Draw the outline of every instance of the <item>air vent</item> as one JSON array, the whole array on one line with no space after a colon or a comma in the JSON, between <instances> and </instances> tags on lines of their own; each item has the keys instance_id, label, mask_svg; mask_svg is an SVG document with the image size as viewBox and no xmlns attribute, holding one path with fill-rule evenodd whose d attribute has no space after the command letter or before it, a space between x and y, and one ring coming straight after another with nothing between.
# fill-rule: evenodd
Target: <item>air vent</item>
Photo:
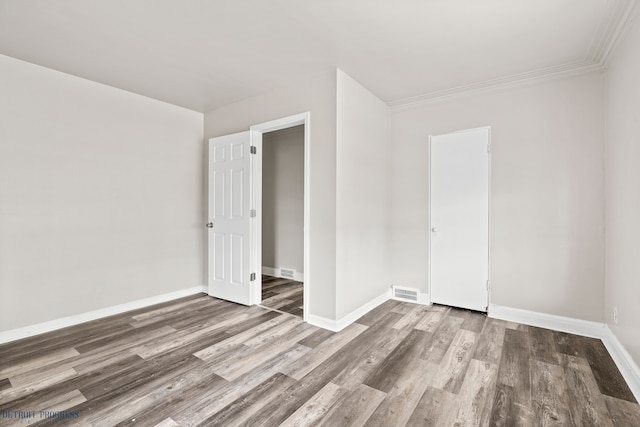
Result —
<instances>
[{"instance_id":1,"label":"air vent","mask_svg":"<svg viewBox=\"0 0 640 427\"><path fill-rule=\"evenodd\" d=\"M399 287L397 286L393 286L393 298L409 301L416 302L418 301L419 291L416 289Z\"/></svg>"},{"instance_id":2,"label":"air vent","mask_svg":"<svg viewBox=\"0 0 640 427\"><path fill-rule=\"evenodd\" d=\"M281 268L280 271L280 277L285 278L294 279L295 275L295 270L293 269L285 268Z\"/></svg>"}]
</instances>

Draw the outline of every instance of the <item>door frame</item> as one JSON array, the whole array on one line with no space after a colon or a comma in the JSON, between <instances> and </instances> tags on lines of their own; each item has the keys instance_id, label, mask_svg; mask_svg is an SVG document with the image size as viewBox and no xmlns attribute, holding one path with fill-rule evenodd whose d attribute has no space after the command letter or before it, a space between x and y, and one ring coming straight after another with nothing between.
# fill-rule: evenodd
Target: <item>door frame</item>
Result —
<instances>
[{"instance_id":1,"label":"door frame","mask_svg":"<svg viewBox=\"0 0 640 427\"><path fill-rule=\"evenodd\" d=\"M304 124L304 198L303 263L304 274L303 289L303 321L306 322L309 311L310 299L310 267L311 263L310 250L310 229L309 225L310 199L310 112L305 112L250 126L251 146L257 146L256 161L252 163L252 180L251 184L252 190L252 203L256 210L256 216L251 228L251 238L252 246L251 250L252 270L256 272L257 278L261 277L262 267L262 144L263 134ZM260 304L262 300L261 292L262 280L255 280L251 286L252 304Z\"/></svg>"},{"instance_id":2,"label":"door frame","mask_svg":"<svg viewBox=\"0 0 640 427\"><path fill-rule=\"evenodd\" d=\"M431 220L432 218L431 211L432 207L431 192L431 140L435 137L487 129L488 133L488 154L487 158L488 188L487 193L488 201L487 205L488 213L487 229L488 235L487 244L487 276L488 280L487 287L487 293L486 312L489 313L492 289L491 282L491 221L492 217L491 212L491 205L492 197L491 193L492 163L492 139L491 126L483 126L472 128L456 131L433 135L429 135L428 144L429 159L428 160L429 194L428 201L429 205L428 224L428 240L429 254L427 262L428 274L428 290L429 294L428 303L432 305L432 295L431 288L432 284L431 275L432 270L431 266L432 248L432 234L431 230L432 226Z\"/></svg>"}]
</instances>

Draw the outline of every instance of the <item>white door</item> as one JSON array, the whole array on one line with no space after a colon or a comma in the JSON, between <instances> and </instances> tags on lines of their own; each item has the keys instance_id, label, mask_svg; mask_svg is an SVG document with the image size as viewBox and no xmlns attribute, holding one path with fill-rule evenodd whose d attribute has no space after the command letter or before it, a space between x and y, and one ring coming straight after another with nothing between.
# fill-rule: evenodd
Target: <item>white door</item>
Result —
<instances>
[{"instance_id":1,"label":"white door","mask_svg":"<svg viewBox=\"0 0 640 427\"><path fill-rule=\"evenodd\" d=\"M250 131L209 139L208 234L208 292L211 296L247 305L251 305L251 230L251 142Z\"/></svg>"},{"instance_id":2,"label":"white door","mask_svg":"<svg viewBox=\"0 0 640 427\"><path fill-rule=\"evenodd\" d=\"M488 304L489 248L489 128L481 128L443 135L430 137L430 268L431 302L486 312Z\"/></svg>"}]
</instances>

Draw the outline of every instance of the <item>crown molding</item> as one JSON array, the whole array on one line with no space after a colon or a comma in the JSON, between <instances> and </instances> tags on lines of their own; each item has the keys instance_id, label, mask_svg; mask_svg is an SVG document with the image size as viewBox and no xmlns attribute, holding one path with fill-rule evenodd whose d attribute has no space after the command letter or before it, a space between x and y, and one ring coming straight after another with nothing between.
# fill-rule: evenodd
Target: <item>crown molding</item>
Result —
<instances>
[{"instance_id":1,"label":"crown molding","mask_svg":"<svg viewBox=\"0 0 640 427\"><path fill-rule=\"evenodd\" d=\"M619 43L624 37L639 10L639 0L612 0L607 3L605 15L601 22L591 43L588 53L586 57L586 61L606 67L615 49Z\"/></svg>"},{"instance_id":2,"label":"crown molding","mask_svg":"<svg viewBox=\"0 0 640 427\"><path fill-rule=\"evenodd\" d=\"M578 61L573 63L521 73L461 86L444 90L436 91L421 95L388 102L389 106L393 112L416 108L428 104L437 103L462 97L522 86L534 83L538 83L568 77L602 71L602 65L590 63L586 61Z\"/></svg>"},{"instance_id":3,"label":"crown molding","mask_svg":"<svg viewBox=\"0 0 640 427\"><path fill-rule=\"evenodd\" d=\"M606 5L604 15L592 40L585 59L557 66L540 69L528 72L515 74L456 87L392 101L387 103L392 112L408 110L429 104L441 102L462 97L552 80L605 70L617 46L629 29L634 19L640 12L640 0L609 0Z\"/></svg>"}]
</instances>

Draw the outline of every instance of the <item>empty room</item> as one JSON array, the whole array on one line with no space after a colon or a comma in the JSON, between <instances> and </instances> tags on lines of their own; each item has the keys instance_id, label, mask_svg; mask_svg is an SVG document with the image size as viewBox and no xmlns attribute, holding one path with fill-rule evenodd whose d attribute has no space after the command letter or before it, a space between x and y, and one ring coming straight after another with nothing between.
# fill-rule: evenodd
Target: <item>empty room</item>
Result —
<instances>
[{"instance_id":1,"label":"empty room","mask_svg":"<svg viewBox=\"0 0 640 427\"><path fill-rule=\"evenodd\" d=\"M172 0L0 0L0 426L38 425L119 426L640 426L640 191L640 79L640 0L264 1Z\"/></svg>"}]
</instances>

